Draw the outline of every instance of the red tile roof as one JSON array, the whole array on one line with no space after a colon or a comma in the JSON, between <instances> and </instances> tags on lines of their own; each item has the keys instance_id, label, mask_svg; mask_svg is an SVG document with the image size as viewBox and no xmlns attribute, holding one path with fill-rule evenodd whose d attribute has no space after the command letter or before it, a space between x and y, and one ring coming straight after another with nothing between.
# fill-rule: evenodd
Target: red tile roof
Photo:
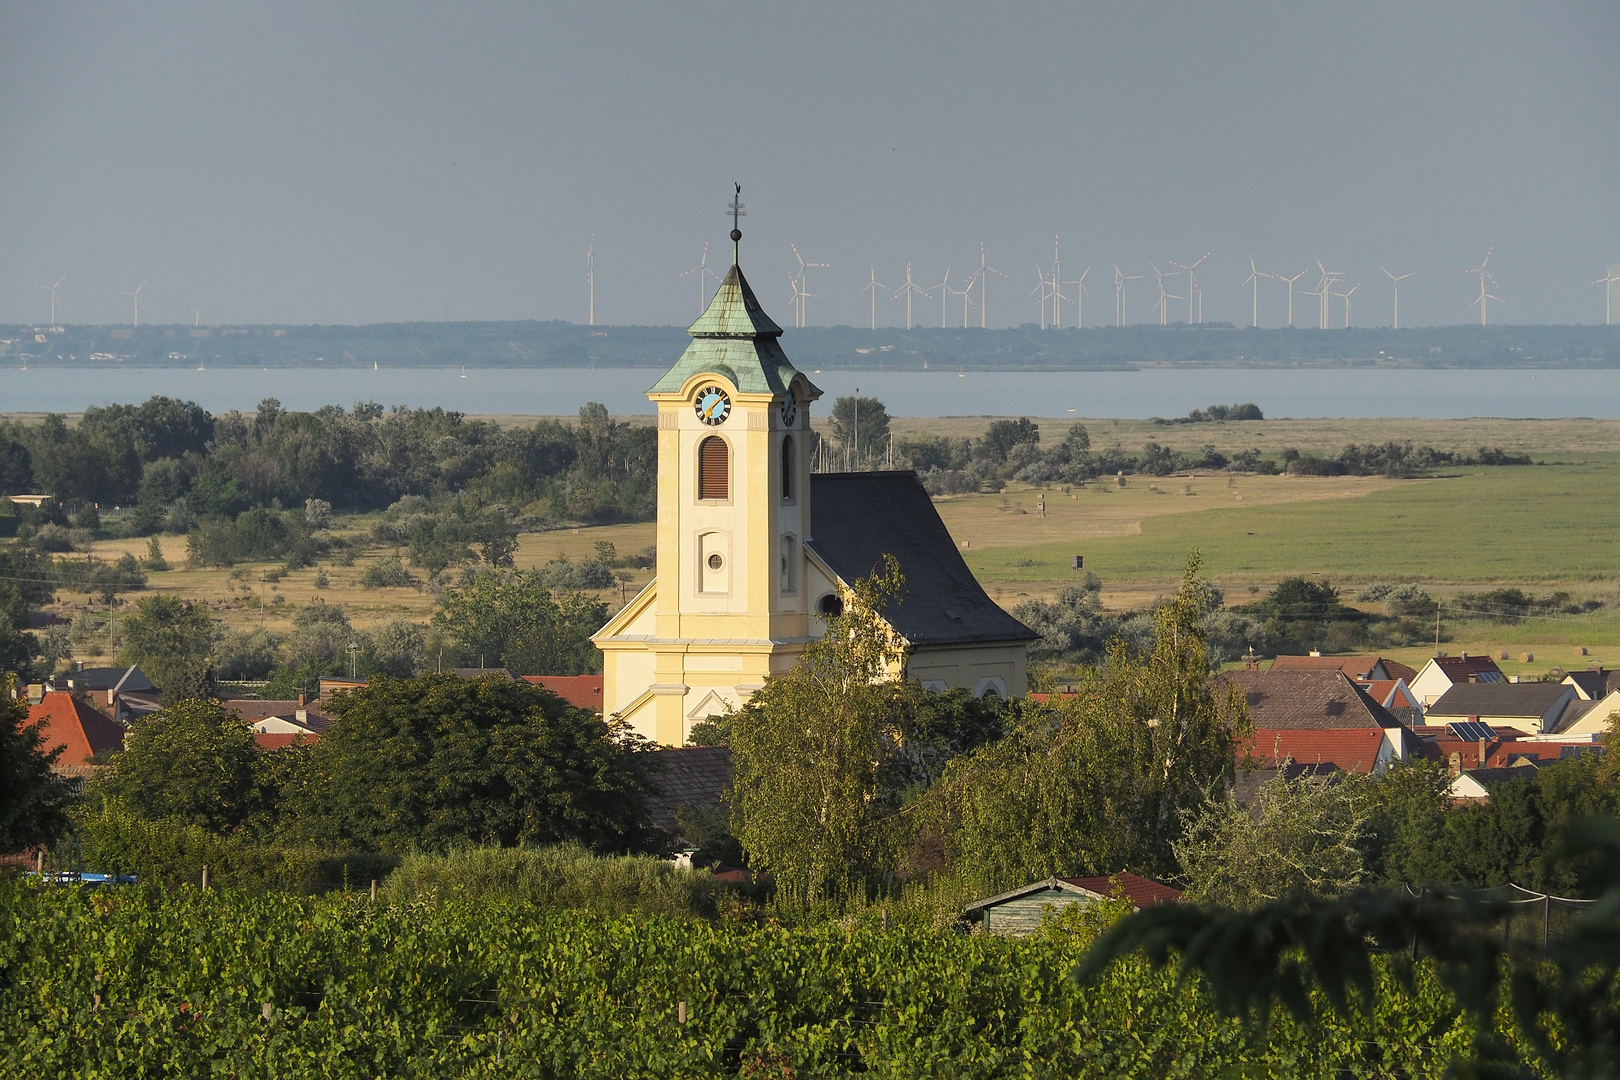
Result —
<instances>
[{"instance_id":1,"label":"red tile roof","mask_svg":"<svg viewBox=\"0 0 1620 1080\"><path fill-rule=\"evenodd\" d=\"M68 692L46 691L40 704L31 705L25 726L39 726L42 734L42 748L47 752L57 747L63 748L55 763L59 767L85 765L94 754L123 748L125 729Z\"/></svg>"},{"instance_id":2,"label":"red tile roof","mask_svg":"<svg viewBox=\"0 0 1620 1080\"><path fill-rule=\"evenodd\" d=\"M252 737L260 750L276 750L295 745L312 745L320 740L320 736L315 733L263 733L255 732Z\"/></svg>"},{"instance_id":3,"label":"red tile roof","mask_svg":"<svg viewBox=\"0 0 1620 1080\"><path fill-rule=\"evenodd\" d=\"M524 681L543 686L573 705L601 712L603 705L603 675L581 675L577 676L523 676Z\"/></svg>"},{"instance_id":4,"label":"red tile roof","mask_svg":"<svg viewBox=\"0 0 1620 1080\"><path fill-rule=\"evenodd\" d=\"M1236 683L1244 693L1250 718L1255 727L1266 729L1375 729L1400 727L1400 721L1337 669L1330 670L1234 671L1221 676Z\"/></svg>"},{"instance_id":5,"label":"red tile roof","mask_svg":"<svg viewBox=\"0 0 1620 1080\"><path fill-rule=\"evenodd\" d=\"M1363 681L1358 683L1372 699L1387 708L1417 708L1417 702L1409 690L1401 687L1398 679Z\"/></svg>"},{"instance_id":6,"label":"red tile roof","mask_svg":"<svg viewBox=\"0 0 1620 1080\"><path fill-rule=\"evenodd\" d=\"M1071 877L1060 879L1068 883L1104 896L1122 898L1130 901L1134 907L1140 909L1178 902L1182 894L1181 890L1129 872L1122 871L1111 876Z\"/></svg>"},{"instance_id":7,"label":"red tile roof","mask_svg":"<svg viewBox=\"0 0 1620 1080\"><path fill-rule=\"evenodd\" d=\"M1245 750L1257 768L1274 769L1288 762L1306 765L1327 765L1345 772L1366 773L1372 770L1385 750L1386 737L1382 729L1363 728L1328 730L1290 730L1268 729L1257 730Z\"/></svg>"}]
</instances>

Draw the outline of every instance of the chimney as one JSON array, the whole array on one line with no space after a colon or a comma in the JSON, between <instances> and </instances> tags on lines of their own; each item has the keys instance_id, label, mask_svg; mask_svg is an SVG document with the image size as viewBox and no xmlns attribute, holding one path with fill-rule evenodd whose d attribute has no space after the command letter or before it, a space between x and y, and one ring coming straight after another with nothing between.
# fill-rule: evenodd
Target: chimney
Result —
<instances>
[{"instance_id":1,"label":"chimney","mask_svg":"<svg viewBox=\"0 0 1620 1080\"><path fill-rule=\"evenodd\" d=\"M1484 767L1487 759L1487 739L1483 737L1478 739L1478 755L1480 767Z\"/></svg>"},{"instance_id":2,"label":"chimney","mask_svg":"<svg viewBox=\"0 0 1620 1080\"><path fill-rule=\"evenodd\" d=\"M1461 771L1461 754L1457 751L1453 751L1449 756L1449 776L1453 779L1459 775Z\"/></svg>"},{"instance_id":3,"label":"chimney","mask_svg":"<svg viewBox=\"0 0 1620 1080\"><path fill-rule=\"evenodd\" d=\"M297 704L300 709L304 708L306 704L306 693L300 693L297 698Z\"/></svg>"},{"instance_id":4,"label":"chimney","mask_svg":"<svg viewBox=\"0 0 1620 1080\"><path fill-rule=\"evenodd\" d=\"M1308 655L1312 657L1321 657L1322 654L1319 649L1311 649Z\"/></svg>"}]
</instances>

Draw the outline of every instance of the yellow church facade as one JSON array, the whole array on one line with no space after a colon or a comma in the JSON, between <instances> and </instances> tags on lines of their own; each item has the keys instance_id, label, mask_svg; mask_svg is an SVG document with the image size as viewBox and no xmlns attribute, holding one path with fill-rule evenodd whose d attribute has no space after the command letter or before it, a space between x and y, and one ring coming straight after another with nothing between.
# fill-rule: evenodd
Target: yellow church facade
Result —
<instances>
[{"instance_id":1,"label":"yellow church facade","mask_svg":"<svg viewBox=\"0 0 1620 1080\"><path fill-rule=\"evenodd\" d=\"M871 571L884 553L896 556L909 585L905 599L882 613L909 646L906 674L935 689L961 686L981 695L1021 696L1025 689L1024 646L1036 636L992 603L971 576L916 476L908 472L817 474L811 472L809 411L821 393L780 349L781 329L764 313L741 271L734 264L704 314L689 329L693 344L647 393L659 410L656 578L593 637L604 659L604 715L619 715L643 736L665 745L683 746L694 723L738 707L771 676L789 669L824 628L823 613L841 610L844 589Z\"/></svg>"}]
</instances>

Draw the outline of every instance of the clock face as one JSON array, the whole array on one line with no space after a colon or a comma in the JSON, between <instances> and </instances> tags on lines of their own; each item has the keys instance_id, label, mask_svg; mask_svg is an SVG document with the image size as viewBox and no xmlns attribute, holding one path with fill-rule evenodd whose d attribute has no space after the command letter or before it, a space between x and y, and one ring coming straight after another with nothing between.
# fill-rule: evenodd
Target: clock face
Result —
<instances>
[{"instance_id":1,"label":"clock face","mask_svg":"<svg viewBox=\"0 0 1620 1080\"><path fill-rule=\"evenodd\" d=\"M706 425L717 426L726 420L731 410L731 401L726 392L718 386L710 386L700 391L696 399L695 408L696 415Z\"/></svg>"},{"instance_id":2,"label":"clock face","mask_svg":"<svg viewBox=\"0 0 1620 1080\"><path fill-rule=\"evenodd\" d=\"M780 407L780 415L782 423L785 428L792 428L795 422L797 414L796 398L790 393Z\"/></svg>"}]
</instances>

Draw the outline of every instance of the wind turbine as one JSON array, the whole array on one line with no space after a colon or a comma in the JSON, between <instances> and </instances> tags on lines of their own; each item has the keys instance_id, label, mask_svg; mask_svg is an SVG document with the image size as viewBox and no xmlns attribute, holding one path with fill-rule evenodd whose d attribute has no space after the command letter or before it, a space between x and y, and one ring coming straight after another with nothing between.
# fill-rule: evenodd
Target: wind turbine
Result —
<instances>
[{"instance_id":1,"label":"wind turbine","mask_svg":"<svg viewBox=\"0 0 1620 1080\"><path fill-rule=\"evenodd\" d=\"M1620 268L1615 265L1611 265L1607 267L1605 278L1596 279L1588 284L1605 284L1605 325L1612 325L1611 313L1612 309L1611 305L1615 282L1620 282L1620 273L1616 273Z\"/></svg>"},{"instance_id":2,"label":"wind turbine","mask_svg":"<svg viewBox=\"0 0 1620 1080\"><path fill-rule=\"evenodd\" d=\"M875 306L878 289L888 289L886 285L876 282L875 275L875 266L869 267L870 277L870 284L860 291L871 293L871 329L875 331Z\"/></svg>"},{"instance_id":3,"label":"wind turbine","mask_svg":"<svg viewBox=\"0 0 1620 1080\"><path fill-rule=\"evenodd\" d=\"M1125 288L1127 281L1140 279L1141 275L1124 275L1118 266L1114 263L1115 277L1116 309L1116 329L1124 326L1125 312Z\"/></svg>"},{"instance_id":4,"label":"wind turbine","mask_svg":"<svg viewBox=\"0 0 1620 1080\"><path fill-rule=\"evenodd\" d=\"M963 320L962 324L964 329L968 328L968 320L969 308L974 304L971 293L974 279L970 278L964 284L964 289L955 294L961 296L963 300Z\"/></svg>"},{"instance_id":5,"label":"wind turbine","mask_svg":"<svg viewBox=\"0 0 1620 1080\"><path fill-rule=\"evenodd\" d=\"M907 307L907 330L913 329L914 325L912 305L914 296L919 295L931 298L931 294L925 289L915 284L912 279L913 269L913 264L908 262L906 272L906 283L896 293L891 296L891 301L898 300L901 296L905 296Z\"/></svg>"},{"instance_id":6,"label":"wind turbine","mask_svg":"<svg viewBox=\"0 0 1620 1080\"><path fill-rule=\"evenodd\" d=\"M36 287L46 290L50 293L50 325L53 329L57 324L56 314L57 302L57 290L68 274L63 274L53 285L40 285Z\"/></svg>"},{"instance_id":7,"label":"wind turbine","mask_svg":"<svg viewBox=\"0 0 1620 1080\"><path fill-rule=\"evenodd\" d=\"M1053 305L1053 318L1052 325L1054 329L1061 329L1061 305L1067 298L1061 295L1061 262L1059 252L1059 236L1054 233L1054 260L1052 267L1050 286Z\"/></svg>"},{"instance_id":8,"label":"wind turbine","mask_svg":"<svg viewBox=\"0 0 1620 1080\"><path fill-rule=\"evenodd\" d=\"M594 326L594 246L595 234L593 233L587 247L586 256L586 275L588 286L588 325Z\"/></svg>"},{"instance_id":9,"label":"wind turbine","mask_svg":"<svg viewBox=\"0 0 1620 1080\"><path fill-rule=\"evenodd\" d=\"M706 262L709 243L705 242L702 257L698 265L680 273L681 278L696 273L700 291L699 316L706 309L708 302L705 277L712 277L718 282L722 279L707 268Z\"/></svg>"},{"instance_id":10,"label":"wind turbine","mask_svg":"<svg viewBox=\"0 0 1620 1080\"><path fill-rule=\"evenodd\" d=\"M1184 299L1179 296L1168 294L1165 289L1164 282L1167 277L1178 276L1174 273L1167 274L1159 270L1155 264L1149 263L1156 276L1158 292L1158 301L1154 308L1158 311L1159 323L1161 327L1168 325L1167 314L1167 301L1173 299Z\"/></svg>"},{"instance_id":11,"label":"wind turbine","mask_svg":"<svg viewBox=\"0 0 1620 1080\"><path fill-rule=\"evenodd\" d=\"M1332 294L1345 300L1344 317L1344 328L1348 329L1350 325L1351 303L1351 297L1358 288L1361 283L1359 280L1356 285L1351 287L1348 291L1340 293Z\"/></svg>"},{"instance_id":12,"label":"wind turbine","mask_svg":"<svg viewBox=\"0 0 1620 1080\"><path fill-rule=\"evenodd\" d=\"M1243 284L1252 288L1252 303L1251 328L1258 328L1258 282L1260 278L1270 276L1257 270L1252 254L1249 258L1251 266L1251 274Z\"/></svg>"},{"instance_id":13,"label":"wind turbine","mask_svg":"<svg viewBox=\"0 0 1620 1080\"><path fill-rule=\"evenodd\" d=\"M1494 251L1494 245L1488 251L1480 266L1460 271L1463 275L1472 274L1478 275L1480 288L1480 294L1469 306L1479 305L1480 311L1480 326L1487 326L1487 316L1488 300L1495 300L1501 303L1501 298L1489 293L1488 287L1496 284L1494 278L1487 269L1489 261Z\"/></svg>"},{"instance_id":14,"label":"wind turbine","mask_svg":"<svg viewBox=\"0 0 1620 1080\"><path fill-rule=\"evenodd\" d=\"M986 328L987 322L987 275L993 273L1006 279L1008 275L988 265L985 256L985 245L981 241L981 264L972 277L978 280L980 288L980 297L979 304L981 316L981 328Z\"/></svg>"},{"instance_id":15,"label":"wind turbine","mask_svg":"<svg viewBox=\"0 0 1620 1080\"><path fill-rule=\"evenodd\" d=\"M1046 303L1050 298L1054 304L1054 313L1053 328L1058 328L1056 313L1062 301L1066 300L1059 291L1056 278L1048 279L1037 263L1035 268L1037 272L1038 282L1035 288L1031 290L1030 296L1038 296L1041 330L1048 327Z\"/></svg>"},{"instance_id":16,"label":"wind turbine","mask_svg":"<svg viewBox=\"0 0 1620 1080\"><path fill-rule=\"evenodd\" d=\"M959 294L957 290L951 289L948 284L951 271L949 265L941 282L936 288L941 289L942 313L941 326L943 330L948 324L947 304L950 296Z\"/></svg>"},{"instance_id":17,"label":"wind turbine","mask_svg":"<svg viewBox=\"0 0 1620 1080\"><path fill-rule=\"evenodd\" d=\"M1400 275L1395 275L1380 265L1380 270L1392 281L1393 295L1392 329L1399 330L1398 307L1398 300L1399 282L1414 275L1415 271Z\"/></svg>"},{"instance_id":18,"label":"wind turbine","mask_svg":"<svg viewBox=\"0 0 1620 1080\"><path fill-rule=\"evenodd\" d=\"M1343 276L1341 272L1327 272L1321 260L1315 259L1322 277L1316 291L1306 294L1318 296L1319 302L1319 329L1327 330L1330 319L1329 312L1332 286L1342 280Z\"/></svg>"},{"instance_id":19,"label":"wind turbine","mask_svg":"<svg viewBox=\"0 0 1620 1080\"><path fill-rule=\"evenodd\" d=\"M1083 328L1083 300L1086 294L1084 282L1089 273L1090 265L1085 269L1078 279L1066 283L1076 286L1076 298L1077 305L1076 328L1079 329Z\"/></svg>"},{"instance_id":20,"label":"wind turbine","mask_svg":"<svg viewBox=\"0 0 1620 1080\"><path fill-rule=\"evenodd\" d=\"M1281 275L1268 275L1279 281L1286 282L1288 286L1287 309L1287 319L1286 324L1288 328L1293 328L1292 309L1292 303L1295 292L1295 283L1309 271L1305 271L1290 277L1285 277Z\"/></svg>"},{"instance_id":21,"label":"wind turbine","mask_svg":"<svg viewBox=\"0 0 1620 1080\"><path fill-rule=\"evenodd\" d=\"M1211 254L1210 250L1193 263L1189 265L1174 261L1170 264L1187 273L1189 278L1189 291L1188 295L1189 309L1188 322L1190 326L1195 323L1195 298L1198 305L1197 316L1197 322L1201 324L1201 295L1196 282L1195 271Z\"/></svg>"},{"instance_id":22,"label":"wind turbine","mask_svg":"<svg viewBox=\"0 0 1620 1080\"><path fill-rule=\"evenodd\" d=\"M133 309L133 326L138 329L138 316L140 307L142 306L139 297L140 293L144 287L145 281L132 292L121 292L121 295L132 297Z\"/></svg>"},{"instance_id":23,"label":"wind turbine","mask_svg":"<svg viewBox=\"0 0 1620 1080\"><path fill-rule=\"evenodd\" d=\"M798 277L799 281L797 321L797 326L801 328L806 325L807 312L805 301L816 295L809 292L806 272L808 268L828 268L830 264L818 262L807 262L797 250L796 246L790 243L790 247L799 263L800 268Z\"/></svg>"}]
</instances>

